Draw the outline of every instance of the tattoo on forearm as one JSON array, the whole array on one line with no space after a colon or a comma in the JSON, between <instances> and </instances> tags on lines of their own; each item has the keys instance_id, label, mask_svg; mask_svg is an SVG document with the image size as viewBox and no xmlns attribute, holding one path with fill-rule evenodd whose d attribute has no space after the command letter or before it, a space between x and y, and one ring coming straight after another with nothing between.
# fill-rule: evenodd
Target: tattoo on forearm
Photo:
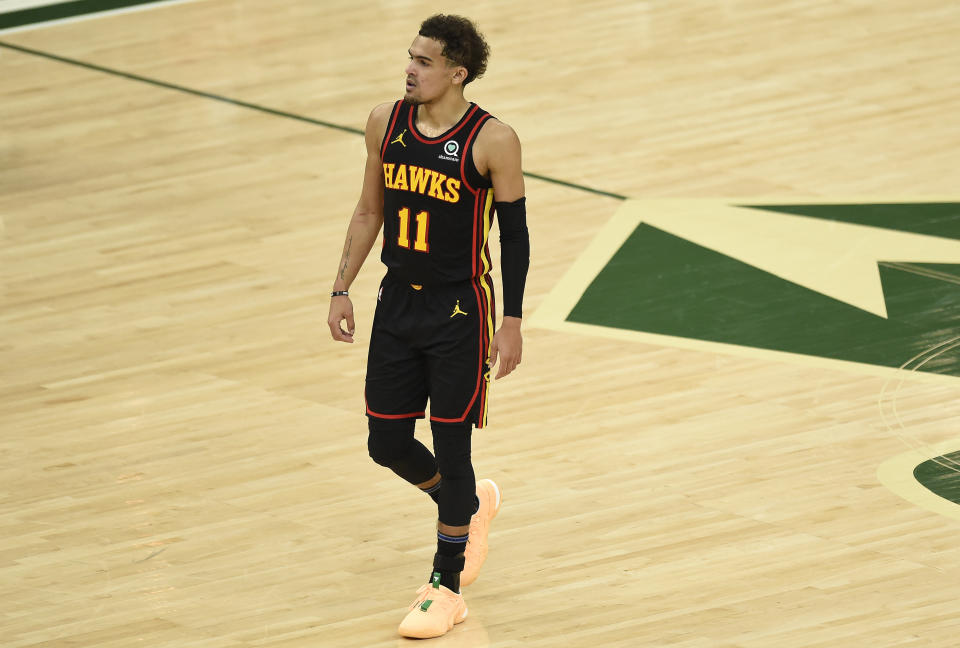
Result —
<instances>
[{"instance_id":1,"label":"tattoo on forearm","mask_svg":"<svg viewBox=\"0 0 960 648\"><path fill-rule=\"evenodd\" d=\"M349 262L351 247L352 249L352 234L348 239L346 246L346 249L344 253L344 262L340 272L340 278L343 279L345 278L345 273Z\"/></svg>"}]
</instances>

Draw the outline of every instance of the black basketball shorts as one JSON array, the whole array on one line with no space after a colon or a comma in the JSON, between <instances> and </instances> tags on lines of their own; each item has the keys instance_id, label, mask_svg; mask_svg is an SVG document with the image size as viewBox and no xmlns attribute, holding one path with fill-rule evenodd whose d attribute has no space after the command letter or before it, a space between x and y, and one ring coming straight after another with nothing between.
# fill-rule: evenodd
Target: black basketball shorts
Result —
<instances>
[{"instance_id":1,"label":"black basketball shorts","mask_svg":"<svg viewBox=\"0 0 960 648\"><path fill-rule=\"evenodd\" d=\"M489 275L459 283L428 286L411 285L388 273L381 284L370 341L365 391L367 416L385 419L424 418L429 399L431 421L445 423L469 423L480 429L486 424L490 370L487 363L494 324L494 295Z\"/></svg>"}]
</instances>

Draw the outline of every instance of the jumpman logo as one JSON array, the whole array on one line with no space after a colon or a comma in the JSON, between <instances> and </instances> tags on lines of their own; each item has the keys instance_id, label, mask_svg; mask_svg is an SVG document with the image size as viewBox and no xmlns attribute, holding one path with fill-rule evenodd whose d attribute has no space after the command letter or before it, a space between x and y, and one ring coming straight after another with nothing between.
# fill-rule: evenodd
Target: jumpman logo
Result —
<instances>
[{"instance_id":1,"label":"jumpman logo","mask_svg":"<svg viewBox=\"0 0 960 648\"><path fill-rule=\"evenodd\" d=\"M406 149L406 145L403 140L403 136L406 134L407 130L405 129L404 128L403 132L398 135L395 139L390 142L390 144L398 143L398 142Z\"/></svg>"},{"instance_id":2,"label":"jumpman logo","mask_svg":"<svg viewBox=\"0 0 960 648\"><path fill-rule=\"evenodd\" d=\"M455 306L450 318L452 318L457 315L463 315L465 316L469 314L460 309L460 300L458 299Z\"/></svg>"}]
</instances>

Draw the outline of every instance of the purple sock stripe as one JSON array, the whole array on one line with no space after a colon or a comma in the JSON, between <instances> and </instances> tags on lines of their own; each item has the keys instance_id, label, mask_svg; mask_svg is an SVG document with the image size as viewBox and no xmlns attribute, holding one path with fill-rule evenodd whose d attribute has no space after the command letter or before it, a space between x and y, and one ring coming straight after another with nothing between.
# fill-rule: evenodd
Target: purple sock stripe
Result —
<instances>
[{"instance_id":1,"label":"purple sock stripe","mask_svg":"<svg viewBox=\"0 0 960 648\"><path fill-rule=\"evenodd\" d=\"M467 543L469 535L459 536L450 536L437 532L438 539L446 542L457 543Z\"/></svg>"},{"instance_id":2,"label":"purple sock stripe","mask_svg":"<svg viewBox=\"0 0 960 648\"><path fill-rule=\"evenodd\" d=\"M435 485L428 488L426 488L420 489L424 492L428 494L432 493L440 489L441 487L441 482L438 481Z\"/></svg>"}]
</instances>

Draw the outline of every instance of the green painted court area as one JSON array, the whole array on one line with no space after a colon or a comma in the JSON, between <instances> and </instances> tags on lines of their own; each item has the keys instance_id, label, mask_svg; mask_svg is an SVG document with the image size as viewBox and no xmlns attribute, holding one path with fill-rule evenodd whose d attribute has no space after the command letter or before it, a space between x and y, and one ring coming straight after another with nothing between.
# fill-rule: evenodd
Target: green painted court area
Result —
<instances>
[{"instance_id":1,"label":"green painted court area","mask_svg":"<svg viewBox=\"0 0 960 648\"><path fill-rule=\"evenodd\" d=\"M917 466L914 471L914 477L925 487L937 495L954 503L960 503L960 452L954 452L927 461Z\"/></svg>"},{"instance_id":2,"label":"green painted court area","mask_svg":"<svg viewBox=\"0 0 960 648\"><path fill-rule=\"evenodd\" d=\"M13 11L3 12L3 2L0 2L0 29L3 29L79 16L140 5L153 4L160 0L75 0L67 2L41 2L31 7Z\"/></svg>"},{"instance_id":3,"label":"green painted court area","mask_svg":"<svg viewBox=\"0 0 960 648\"><path fill-rule=\"evenodd\" d=\"M893 367L899 367L916 356L922 356L909 366L923 371L960 376L960 347L930 350L960 335L960 265L878 261L888 318L872 314L641 222L590 285L568 316L569 321ZM960 240L960 203L749 206L758 211L783 213Z\"/></svg>"}]
</instances>

